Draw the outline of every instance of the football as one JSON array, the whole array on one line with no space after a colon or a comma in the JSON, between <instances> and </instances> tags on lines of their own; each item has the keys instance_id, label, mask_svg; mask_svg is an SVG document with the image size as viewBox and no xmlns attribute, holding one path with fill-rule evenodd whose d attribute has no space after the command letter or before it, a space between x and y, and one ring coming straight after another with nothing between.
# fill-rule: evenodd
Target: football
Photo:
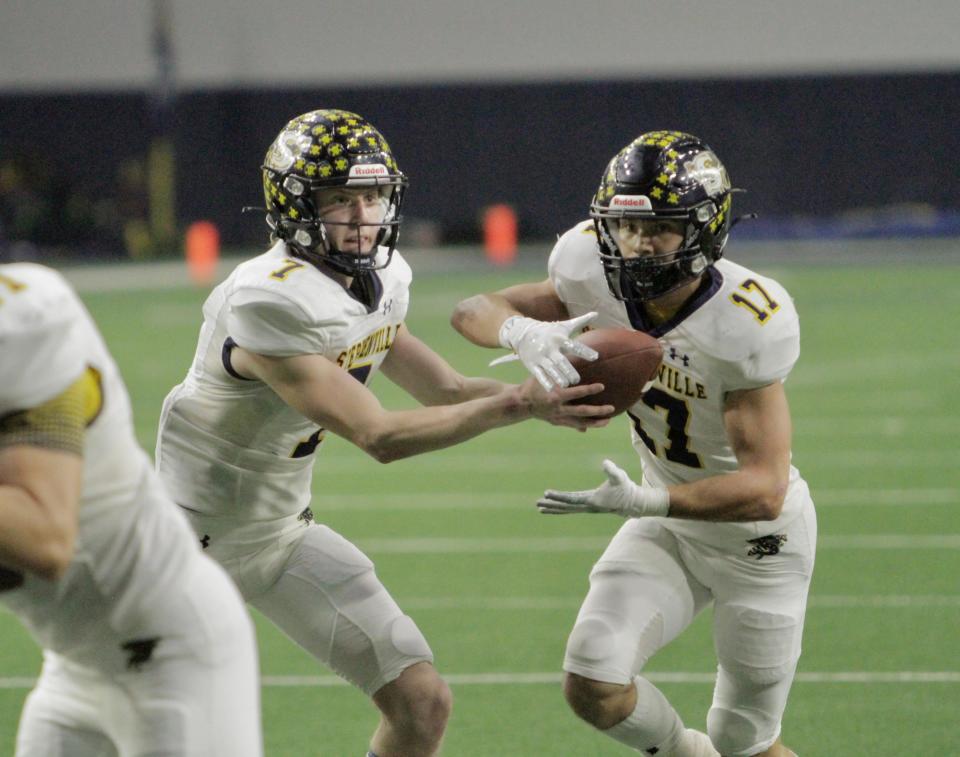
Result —
<instances>
[{"instance_id":1,"label":"football","mask_svg":"<svg viewBox=\"0 0 960 757\"><path fill-rule=\"evenodd\" d=\"M655 338L643 332L628 329L602 328L586 332L577 340L599 352L597 360L590 362L578 357L571 357L570 361L581 376L580 384L603 383L605 388L601 393L585 398L580 402L597 405L609 404L615 407L614 415L622 413L638 401L648 383L656 374L662 359L662 348Z\"/></svg>"}]
</instances>

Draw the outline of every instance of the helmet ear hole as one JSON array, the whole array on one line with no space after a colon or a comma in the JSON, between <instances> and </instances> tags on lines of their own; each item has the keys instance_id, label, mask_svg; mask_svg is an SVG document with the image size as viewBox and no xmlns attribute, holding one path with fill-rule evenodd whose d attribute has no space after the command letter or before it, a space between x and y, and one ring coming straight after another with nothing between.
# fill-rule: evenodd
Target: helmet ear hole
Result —
<instances>
[{"instance_id":1,"label":"helmet ear hole","mask_svg":"<svg viewBox=\"0 0 960 757\"><path fill-rule=\"evenodd\" d=\"M283 182L283 187L294 196L302 196L307 191L307 187L299 178L292 176L287 176Z\"/></svg>"},{"instance_id":2,"label":"helmet ear hole","mask_svg":"<svg viewBox=\"0 0 960 757\"><path fill-rule=\"evenodd\" d=\"M717 212L716 206L711 201L698 207L696 211L696 220L701 224L707 223Z\"/></svg>"}]
</instances>

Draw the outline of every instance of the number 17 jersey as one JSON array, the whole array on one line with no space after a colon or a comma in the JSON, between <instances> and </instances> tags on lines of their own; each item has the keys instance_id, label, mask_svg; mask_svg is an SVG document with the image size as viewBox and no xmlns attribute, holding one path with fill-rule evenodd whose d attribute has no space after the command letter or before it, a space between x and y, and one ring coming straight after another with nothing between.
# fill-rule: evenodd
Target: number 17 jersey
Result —
<instances>
[{"instance_id":1,"label":"number 17 jersey","mask_svg":"<svg viewBox=\"0 0 960 757\"><path fill-rule=\"evenodd\" d=\"M583 222L560 237L548 263L550 279L572 318L596 310L595 328L624 328L641 330L659 339L664 357L649 389L628 412L633 446L641 459L644 479L649 486L664 487L737 471L738 463L724 427L724 398L731 391L758 388L786 378L799 355L799 322L793 302L784 288L775 281L723 258L707 269L700 288L668 323L654 324L647 319L639 305L618 301L610 292L597 251L596 236L591 222ZM809 498L806 485L795 468L790 466L788 490L781 516L775 522L721 523L663 518L664 527L702 539L748 538L770 534L796 517Z\"/></svg>"}]
</instances>

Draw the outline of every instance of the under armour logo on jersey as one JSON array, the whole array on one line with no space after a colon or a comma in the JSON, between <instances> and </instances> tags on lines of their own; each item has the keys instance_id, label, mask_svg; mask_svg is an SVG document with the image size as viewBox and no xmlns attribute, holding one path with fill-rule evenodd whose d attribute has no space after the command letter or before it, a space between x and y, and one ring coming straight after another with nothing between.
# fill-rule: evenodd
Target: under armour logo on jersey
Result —
<instances>
[{"instance_id":1,"label":"under armour logo on jersey","mask_svg":"<svg viewBox=\"0 0 960 757\"><path fill-rule=\"evenodd\" d=\"M392 311L393 303L393 298L384 300L381 306L381 311L383 315L387 315L388 313Z\"/></svg>"},{"instance_id":2,"label":"under armour logo on jersey","mask_svg":"<svg viewBox=\"0 0 960 757\"><path fill-rule=\"evenodd\" d=\"M764 557L777 555L782 545L786 542L788 538L786 534L774 534L747 540L753 547L748 551L747 555L760 560Z\"/></svg>"},{"instance_id":3,"label":"under armour logo on jersey","mask_svg":"<svg viewBox=\"0 0 960 757\"><path fill-rule=\"evenodd\" d=\"M210 542L210 537L208 534L204 534L202 538L200 539L200 543L203 549L208 549Z\"/></svg>"},{"instance_id":4,"label":"under armour logo on jersey","mask_svg":"<svg viewBox=\"0 0 960 757\"><path fill-rule=\"evenodd\" d=\"M689 367L690 358L686 354L682 354L677 351L675 347L671 347L668 356L670 359L675 361L678 360L682 361L684 367Z\"/></svg>"},{"instance_id":5,"label":"under armour logo on jersey","mask_svg":"<svg viewBox=\"0 0 960 757\"><path fill-rule=\"evenodd\" d=\"M124 643L121 648L129 654L127 665L128 669L138 670L151 659L153 653L160 640L159 636L154 638L134 640Z\"/></svg>"}]
</instances>

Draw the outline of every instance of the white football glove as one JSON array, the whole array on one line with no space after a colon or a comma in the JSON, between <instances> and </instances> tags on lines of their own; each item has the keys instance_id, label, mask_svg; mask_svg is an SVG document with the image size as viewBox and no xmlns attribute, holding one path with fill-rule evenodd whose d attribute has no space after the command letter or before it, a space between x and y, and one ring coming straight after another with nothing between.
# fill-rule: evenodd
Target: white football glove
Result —
<instances>
[{"instance_id":1,"label":"white football glove","mask_svg":"<svg viewBox=\"0 0 960 757\"><path fill-rule=\"evenodd\" d=\"M499 329L499 342L502 346L515 352L519 359L545 390L549 391L555 387L567 387L578 383L581 378L565 355L577 356L590 361L598 359L598 352L570 337L571 333L579 330L596 318L597 312L590 312L575 318L562 321L545 322L517 315L506 319ZM492 362L491 366L506 361L502 358Z\"/></svg>"},{"instance_id":2,"label":"white football glove","mask_svg":"<svg viewBox=\"0 0 960 757\"><path fill-rule=\"evenodd\" d=\"M629 518L648 516L668 516L670 499L667 489L642 487L633 482L626 473L610 460L603 460L603 469L608 479L596 489L572 492L547 490L537 504L539 512L545 514L610 513Z\"/></svg>"}]
</instances>

